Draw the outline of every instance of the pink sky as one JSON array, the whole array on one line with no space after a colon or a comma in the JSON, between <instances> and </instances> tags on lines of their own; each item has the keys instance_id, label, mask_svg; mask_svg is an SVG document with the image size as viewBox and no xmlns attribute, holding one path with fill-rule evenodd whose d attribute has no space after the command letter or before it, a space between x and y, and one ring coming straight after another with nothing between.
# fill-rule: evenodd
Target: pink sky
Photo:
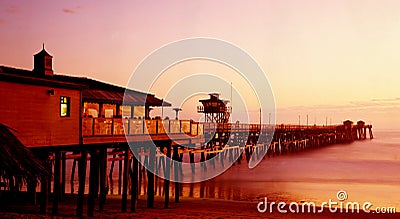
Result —
<instances>
[{"instance_id":1,"label":"pink sky","mask_svg":"<svg viewBox=\"0 0 400 219\"><path fill-rule=\"evenodd\" d=\"M54 56L54 70L58 73L90 77L120 85L126 85L136 66L152 51L170 42L189 37L210 37L228 41L247 51L259 64L266 73L272 86L276 101L278 123L298 123L298 115L301 115L301 123L305 124L308 113L310 123L325 123L325 118L332 119L332 123L338 123L347 118L356 120L361 118L374 124L376 129L400 129L400 61L400 1L310 1L158 1L118 1L113 4L103 1L0 1L0 14L0 64L28 69L33 69L33 54L39 51L44 41L48 52ZM183 110L182 117L191 117L190 110ZM229 93L220 91L225 98L229 98Z\"/></svg>"}]
</instances>

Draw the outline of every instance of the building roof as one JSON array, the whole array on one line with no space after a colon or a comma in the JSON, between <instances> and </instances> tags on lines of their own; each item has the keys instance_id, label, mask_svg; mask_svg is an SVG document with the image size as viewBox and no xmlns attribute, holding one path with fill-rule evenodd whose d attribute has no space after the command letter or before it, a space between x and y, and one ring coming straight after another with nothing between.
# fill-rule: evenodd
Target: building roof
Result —
<instances>
[{"instance_id":1,"label":"building roof","mask_svg":"<svg viewBox=\"0 0 400 219\"><path fill-rule=\"evenodd\" d=\"M114 103L122 104L123 103L131 105L143 105L144 103L149 106L171 106L171 104L167 102L155 97L154 94L146 94L146 93L129 89L90 78L82 77L77 77L58 74L55 74L51 76L37 74L30 70L19 69L5 66L0 66L0 80L10 80L19 83L24 83L63 87L74 89L82 89L82 96L83 100L91 101L95 102Z\"/></svg>"},{"instance_id":2,"label":"building roof","mask_svg":"<svg viewBox=\"0 0 400 219\"><path fill-rule=\"evenodd\" d=\"M3 66L0 66L0 81L8 81L18 83L36 85L48 86L55 87L59 87L71 89L82 89L88 86L85 86L87 85L57 80L55 80L51 77L44 77L32 71Z\"/></svg>"},{"instance_id":3,"label":"building roof","mask_svg":"<svg viewBox=\"0 0 400 219\"><path fill-rule=\"evenodd\" d=\"M43 48L41 51L34 55L35 56L48 56L53 57Z\"/></svg>"},{"instance_id":4,"label":"building roof","mask_svg":"<svg viewBox=\"0 0 400 219\"><path fill-rule=\"evenodd\" d=\"M226 105L227 101L228 102L230 101L220 99L219 96L221 94L217 93L211 93L209 94L210 98L208 99L203 99L198 101L204 104L205 103L216 102L223 105Z\"/></svg>"},{"instance_id":5,"label":"building roof","mask_svg":"<svg viewBox=\"0 0 400 219\"><path fill-rule=\"evenodd\" d=\"M119 104L123 103L129 105L143 105L145 104L151 106L170 106L172 105L151 95L146 95L146 94L128 90L125 92L119 92L103 90L91 89L85 89L82 93L82 98L87 101L115 103L119 103Z\"/></svg>"},{"instance_id":6,"label":"building roof","mask_svg":"<svg viewBox=\"0 0 400 219\"><path fill-rule=\"evenodd\" d=\"M48 56L52 57L45 49L44 43L43 42L42 49L42 50L33 56Z\"/></svg>"}]
</instances>

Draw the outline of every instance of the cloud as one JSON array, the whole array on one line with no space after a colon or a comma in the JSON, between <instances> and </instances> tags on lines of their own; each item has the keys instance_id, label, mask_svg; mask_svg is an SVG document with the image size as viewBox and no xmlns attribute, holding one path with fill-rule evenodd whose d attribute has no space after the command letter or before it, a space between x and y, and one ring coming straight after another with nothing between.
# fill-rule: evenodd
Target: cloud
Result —
<instances>
[{"instance_id":1,"label":"cloud","mask_svg":"<svg viewBox=\"0 0 400 219\"><path fill-rule=\"evenodd\" d=\"M295 111L322 111L326 110L337 111L348 111L365 110L367 109L372 110L387 109L396 108L400 108L400 98L384 98L380 99L373 99L369 101L351 101L346 104L346 103L339 105L330 105L326 104L316 105L306 105L292 106L280 108L280 110Z\"/></svg>"},{"instance_id":2,"label":"cloud","mask_svg":"<svg viewBox=\"0 0 400 219\"><path fill-rule=\"evenodd\" d=\"M63 12L72 14L76 14L77 12L75 10L71 9L63 9Z\"/></svg>"},{"instance_id":3,"label":"cloud","mask_svg":"<svg viewBox=\"0 0 400 219\"><path fill-rule=\"evenodd\" d=\"M12 14L16 14L20 12L21 12L21 8L17 5L9 5L5 10L6 12Z\"/></svg>"},{"instance_id":4,"label":"cloud","mask_svg":"<svg viewBox=\"0 0 400 219\"><path fill-rule=\"evenodd\" d=\"M65 8L61 10L65 13L72 14L77 14L79 9L82 7L78 6L77 7L71 8Z\"/></svg>"},{"instance_id":5,"label":"cloud","mask_svg":"<svg viewBox=\"0 0 400 219\"><path fill-rule=\"evenodd\" d=\"M382 99L372 99L372 101L379 102L387 102L400 101L400 98L385 98L387 99L384 98Z\"/></svg>"}]
</instances>

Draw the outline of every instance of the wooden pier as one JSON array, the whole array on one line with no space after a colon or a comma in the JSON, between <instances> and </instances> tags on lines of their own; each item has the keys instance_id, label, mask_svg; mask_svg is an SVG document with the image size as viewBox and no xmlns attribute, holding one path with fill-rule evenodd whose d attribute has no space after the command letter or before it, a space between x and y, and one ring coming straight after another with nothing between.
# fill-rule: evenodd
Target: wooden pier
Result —
<instances>
[{"instance_id":1,"label":"wooden pier","mask_svg":"<svg viewBox=\"0 0 400 219\"><path fill-rule=\"evenodd\" d=\"M220 100L218 94L210 94L210 100L199 100L204 105L198 108L198 112L205 113L206 122L197 122L189 120L150 119L150 107L172 106L153 95L131 90L91 79L54 74L52 68L52 57L44 49L35 56L35 65L33 71L0 66L0 95L3 102L0 106L0 122L17 131L14 135L39 158L53 177L43 176L39 182L31 181L25 186L33 204L38 200L40 213L57 215L66 193L69 181L70 193L76 195L76 216L93 216L95 211L102 211L107 203L107 194L121 194L121 212L131 211L135 211L137 199L142 189L139 185L146 180L147 207L154 208L154 197L161 180L159 176L164 176L163 185L165 202L163 207L168 208L170 199L170 186L174 187L174 201L179 203L180 187L179 178L182 173L182 165L189 162L191 174L229 163L258 160L268 157L301 152L333 144L346 144L358 140L373 139L372 126L359 121L355 124L347 120L342 124L327 126L306 126L228 123L231 109L226 105L227 101ZM8 181L1 180L1 193L18 193L23 183L10 176ZM113 179L118 167L117 191L114 191ZM71 169L67 169L67 159L73 163ZM78 191L74 186L77 172ZM71 178L66 178L68 171Z\"/></svg>"},{"instance_id":2,"label":"wooden pier","mask_svg":"<svg viewBox=\"0 0 400 219\"><path fill-rule=\"evenodd\" d=\"M323 126L276 125L275 129L270 125L248 124L229 124L201 123L182 120L143 120L140 124L149 124L148 131L140 127L141 132L125 136L123 131L117 129L123 126L115 126L112 132L107 131L110 125L115 123L110 119L111 123L100 123L109 125L100 128L105 130L84 130L83 145L42 148L31 148L37 154L47 154L44 159L50 165L49 170L54 169L53 186L52 191L48 191L50 187L43 187L39 197L53 195L51 213L57 214L58 206L65 191L66 184L65 169L65 159L72 159L74 164L70 170L73 174L78 167L79 188L77 192L77 206L76 215L80 216L84 215L83 208L85 204L85 187L89 185L87 197L87 216L93 216L95 208L101 211L106 203L107 194L117 194L122 195L121 206L121 212L128 212L128 187L130 191L130 211L135 211L137 198L140 193L139 180L147 179L147 207L153 208L154 198L158 178L154 173L157 164L157 171L163 171L165 176L171 175L178 176L180 166L165 162L167 157L177 161L189 160L190 163L195 164L212 158L220 153L224 153L224 158L215 162L227 162L231 161L240 163L245 159L248 163L254 153L255 157L265 154L269 157L301 152L335 144L346 144L354 141L367 139L367 133L369 133L369 139L373 138L371 125L365 125L361 120L354 126L349 120L339 125ZM110 185L113 181L113 170L118 165L118 192L110 191ZM165 207L167 208L170 200L169 188L171 184L169 180L164 180ZM179 203L180 186L179 182L174 182L174 201ZM41 200L42 214L47 212L47 201ZM148 135L157 148L151 146L150 142L142 141ZM265 144L271 131L274 133L270 144ZM135 149L141 160L139 161L131 151ZM87 169L89 169L89 182L85 181ZM173 141L170 137L176 137L182 144ZM145 163L151 168L146 170L141 163ZM107 171L107 162L111 162L111 168ZM70 182L73 189L74 178L70 178ZM126 120L126 124L139 122ZM129 146L127 140L134 139ZM194 156L199 157L198 162L195 162ZM127 126L126 132L132 133ZM91 123L96 123L95 119L91 119ZM176 129L170 129L176 124ZM95 207L96 199L99 204ZM120 118L115 120L120 123ZM207 143L204 139L210 139ZM70 193L76 193L72 189ZM155 153L161 151L166 153Z\"/></svg>"}]
</instances>

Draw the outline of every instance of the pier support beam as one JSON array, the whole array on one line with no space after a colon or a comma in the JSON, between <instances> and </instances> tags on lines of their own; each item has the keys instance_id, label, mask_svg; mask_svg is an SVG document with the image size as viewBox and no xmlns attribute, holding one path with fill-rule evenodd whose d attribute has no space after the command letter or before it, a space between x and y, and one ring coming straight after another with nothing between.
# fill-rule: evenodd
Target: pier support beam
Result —
<instances>
[{"instance_id":1,"label":"pier support beam","mask_svg":"<svg viewBox=\"0 0 400 219\"><path fill-rule=\"evenodd\" d=\"M171 144L169 143L166 147L167 149L165 161L164 178L164 193L165 197L164 204L164 208L168 208L169 202L169 198L170 176L170 170L171 164L170 160L171 156Z\"/></svg>"},{"instance_id":2,"label":"pier support beam","mask_svg":"<svg viewBox=\"0 0 400 219\"><path fill-rule=\"evenodd\" d=\"M87 210L87 214L89 217L93 217L94 213L95 199L97 191L99 179L99 165L98 152L96 149L92 150L91 149L90 156L91 154L90 161L90 165L89 184L88 205Z\"/></svg>"},{"instance_id":3,"label":"pier support beam","mask_svg":"<svg viewBox=\"0 0 400 219\"><path fill-rule=\"evenodd\" d=\"M370 139L373 139L372 126L371 125L368 127L369 131Z\"/></svg>"},{"instance_id":4,"label":"pier support beam","mask_svg":"<svg viewBox=\"0 0 400 219\"><path fill-rule=\"evenodd\" d=\"M134 212L136 209L136 203L138 195L138 161L136 157L134 156L132 156L132 162L131 181L131 209L130 207L131 212ZM135 154L136 150L132 153ZM137 148L134 149L137 150Z\"/></svg>"},{"instance_id":5,"label":"pier support beam","mask_svg":"<svg viewBox=\"0 0 400 219\"><path fill-rule=\"evenodd\" d=\"M29 179L31 180L27 180L27 192L29 197L29 201L30 199L35 206L36 206L36 192L37 180L35 179Z\"/></svg>"},{"instance_id":6,"label":"pier support beam","mask_svg":"<svg viewBox=\"0 0 400 219\"><path fill-rule=\"evenodd\" d=\"M109 180L110 186L109 184L110 194L112 195L114 194L113 185L113 175L114 165L116 156L114 153L113 158L113 159L111 163L109 174Z\"/></svg>"},{"instance_id":7,"label":"pier support beam","mask_svg":"<svg viewBox=\"0 0 400 219\"><path fill-rule=\"evenodd\" d=\"M41 182L41 192L40 211L41 214L46 214L47 210L48 200L48 187L47 189L48 182L47 184L48 179L46 177L42 177Z\"/></svg>"},{"instance_id":8,"label":"pier support beam","mask_svg":"<svg viewBox=\"0 0 400 219\"><path fill-rule=\"evenodd\" d=\"M71 172L70 185L71 194L74 194L74 184L75 172L77 160L75 158L73 161L72 168Z\"/></svg>"},{"instance_id":9,"label":"pier support beam","mask_svg":"<svg viewBox=\"0 0 400 219\"><path fill-rule=\"evenodd\" d=\"M147 197L147 207L149 208L153 208L154 206L154 172L155 150L154 146L150 145L149 148L148 170L147 171L148 180Z\"/></svg>"},{"instance_id":10,"label":"pier support beam","mask_svg":"<svg viewBox=\"0 0 400 219\"><path fill-rule=\"evenodd\" d=\"M128 145L125 145L124 148L124 159L123 182L122 199L122 203L121 210L123 213L127 212L127 198L128 180L129 162L129 153L130 149Z\"/></svg>"},{"instance_id":11,"label":"pier support beam","mask_svg":"<svg viewBox=\"0 0 400 219\"><path fill-rule=\"evenodd\" d=\"M61 157L61 192L60 194L61 202L65 196L66 180L66 152L62 152Z\"/></svg>"},{"instance_id":12,"label":"pier support beam","mask_svg":"<svg viewBox=\"0 0 400 219\"><path fill-rule=\"evenodd\" d=\"M118 178L118 195L121 195L121 188L122 180L121 182L122 178L122 170L123 172L122 168L123 168L122 164L122 160L117 161L119 162L118 171L118 175L119 173Z\"/></svg>"},{"instance_id":13,"label":"pier support beam","mask_svg":"<svg viewBox=\"0 0 400 219\"><path fill-rule=\"evenodd\" d=\"M55 153L54 166L54 174L53 199L53 203L52 214L54 215L58 213L58 205L60 197L60 192L61 188L60 181L61 172L60 174L61 168L61 153L60 151L56 151Z\"/></svg>"},{"instance_id":14,"label":"pier support beam","mask_svg":"<svg viewBox=\"0 0 400 219\"><path fill-rule=\"evenodd\" d=\"M142 180L143 182L142 178L143 180L143 166L141 162L141 158L139 155L138 158L137 158L139 162L138 165L138 172L139 170L138 179L138 194L141 194Z\"/></svg>"},{"instance_id":15,"label":"pier support beam","mask_svg":"<svg viewBox=\"0 0 400 219\"><path fill-rule=\"evenodd\" d=\"M47 210L48 202L48 181L51 179L47 177L49 176L43 175L41 177L41 191L40 198L41 196L40 207L40 213L42 214L46 214ZM46 152L45 154L41 154L41 157L44 164L46 168L50 169L50 165L48 159L48 155Z\"/></svg>"},{"instance_id":16,"label":"pier support beam","mask_svg":"<svg viewBox=\"0 0 400 219\"><path fill-rule=\"evenodd\" d=\"M191 168L193 175L195 172L195 168L194 155L193 151L191 151L189 152L190 162Z\"/></svg>"},{"instance_id":17,"label":"pier support beam","mask_svg":"<svg viewBox=\"0 0 400 219\"><path fill-rule=\"evenodd\" d=\"M85 184L86 175L87 155L87 151L86 149L82 149L81 152L81 157L79 158L78 165L79 185L78 192L77 205L77 209L76 213L78 217L82 217L83 213L84 198Z\"/></svg>"},{"instance_id":18,"label":"pier support beam","mask_svg":"<svg viewBox=\"0 0 400 219\"><path fill-rule=\"evenodd\" d=\"M99 206L99 210L102 211L104 210L104 205L106 200L107 192L108 194L108 189L106 185L107 179L106 175L107 169L107 147L100 149L100 156L99 154L100 160L100 164L99 162L100 168L100 193Z\"/></svg>"},{"instance_id":19,"label":"pier support beam","mask_svg":"<svg viewBox=\"0 0 400 219\"><path fill-rule=\"evenodd\" d=\"M173 153L172 158L174 161L174 172L175 190L175 203L178 203L179 201L179 192L180 194L179 184L178 179L179 181L178 173L179 175L179 165L178 163L180 159L178 151L178 146L176 145L174 146L173 147Z\"/></svg>"}]
</instances>

